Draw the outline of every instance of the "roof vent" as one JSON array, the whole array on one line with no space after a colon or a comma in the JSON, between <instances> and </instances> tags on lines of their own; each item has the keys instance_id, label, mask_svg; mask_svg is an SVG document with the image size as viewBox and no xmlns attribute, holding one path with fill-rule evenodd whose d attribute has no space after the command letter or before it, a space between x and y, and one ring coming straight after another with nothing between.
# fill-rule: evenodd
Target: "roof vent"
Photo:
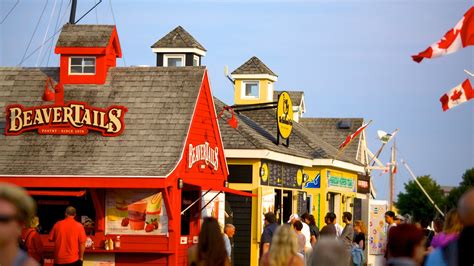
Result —
<instances>
[{"instance_id":1,"label":"roof vent","mask_svg":"<svg viewBox=\"0 0 474 266\"><path fill-rule=\"evenodd\" d=\"M338 129L350 129L352 125L351 121L347 120L343 120L339 121L337 125Z\"/></svg>"}]
</instances>

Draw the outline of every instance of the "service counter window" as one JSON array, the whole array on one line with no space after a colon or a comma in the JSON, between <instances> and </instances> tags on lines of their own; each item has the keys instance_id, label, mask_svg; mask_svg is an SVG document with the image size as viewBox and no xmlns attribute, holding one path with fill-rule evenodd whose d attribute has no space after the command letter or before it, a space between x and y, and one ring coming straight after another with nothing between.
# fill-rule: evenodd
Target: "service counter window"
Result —
<instances>
[{"instance_id":1,"label":"service counter window","mask_svg":"<svg viewBox=\"0 0 474 266\"><path fill-rule=\"evenodd\" d=\"M89 191L83 190L29 190L30 195L33 197L37 204L37 215L39 219L39 225L38 229L41 234L49 234L55 223L65 218L65 211L68 206L73 206L76 210L76 220L82 223L85 227L87 234L92 235L94 234L94 227L96 218L96 214L93 202Z\"/></svg>"},{"instance_id":2,"label":"service counter window","mask_svg":"<svg viewBox=\"0 0 474 266\"><path fill-rule=\"evenodd\" d=\"M199 214L201 206L200 202L201 196L201 190L192 190L184 189L182 193L182 198L181 209L182 213L181 218L181 236L191 235L193 228L198 226L200 216Z\"/></svg>"}]
</instances>

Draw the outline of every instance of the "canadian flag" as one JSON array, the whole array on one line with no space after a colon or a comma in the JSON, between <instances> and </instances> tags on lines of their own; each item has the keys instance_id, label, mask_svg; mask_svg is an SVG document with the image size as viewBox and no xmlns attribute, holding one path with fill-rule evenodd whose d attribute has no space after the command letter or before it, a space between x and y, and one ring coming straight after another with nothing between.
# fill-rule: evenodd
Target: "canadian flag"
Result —
<instances>
[{"instance_id":1,"label":"canadian flag","mask_svg":"<svg viewBox=\"0 0 474 266\"><path fill-rule=\"evenodd\" d=\"M456 106L473 98L474 98L474 91L468 78L463 83L457 86L447 93L443 95L440 99L440 100L442 104L443 111L446 111Z\"/></svg>"},{"instance_id":2,"label":"canadian flag","mask_svg":"<svg viewBox=\"0 0 474 266\"><path fill-rule=\"evenodd\" d=\"M365 124L360 127L352 134L346 137L345 141L341 144L340 143L339 150L340 150L344 148L355 138L373 121L369 121L369 122Z\"/></svg>"},{"instance_id":3,"label":"canadian flag","mask_svg":"<svg viewBox=\"0 0 474 266\"><path fill-rule=\"evenodd\" d=\"M418 55L413 55L412 57L414 61L419 63L425 58L433 58L442 56L453 53L465 47L470 45L474 45L474 5L466 12L463 18L459 21L455 27L447 32L442 39L432 45L424 51L419 53Z\"/></svg>"}]
</instances>

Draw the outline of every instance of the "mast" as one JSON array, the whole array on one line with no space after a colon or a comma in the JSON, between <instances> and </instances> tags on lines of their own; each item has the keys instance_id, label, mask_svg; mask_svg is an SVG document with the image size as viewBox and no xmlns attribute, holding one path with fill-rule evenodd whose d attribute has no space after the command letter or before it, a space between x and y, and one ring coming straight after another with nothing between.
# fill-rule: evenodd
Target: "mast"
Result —
<instances>
[{"instance_id":1,"label":"mast","mask_svg":"<svg viewBox=\"0 0 474 266\"><path fill-rule=\"evenodd\" d=\"M396 161L396 141L394 140L392 148L391 157L390 167L389 169L390 173L389 188L389 210L393 211L394 209L394 205L395 185L395 181Z\"/></svg>"},{"instance_id":2,"label":"mast","mask_svg":"<svg viewBox=\"0 0 474 266\"><path fill-rule=\"evenodd\" d=\"M69 24L75 24L75 19L77 4L77 0L72 0L71 7L69 22Z\"/></svg>"}]
</instances>

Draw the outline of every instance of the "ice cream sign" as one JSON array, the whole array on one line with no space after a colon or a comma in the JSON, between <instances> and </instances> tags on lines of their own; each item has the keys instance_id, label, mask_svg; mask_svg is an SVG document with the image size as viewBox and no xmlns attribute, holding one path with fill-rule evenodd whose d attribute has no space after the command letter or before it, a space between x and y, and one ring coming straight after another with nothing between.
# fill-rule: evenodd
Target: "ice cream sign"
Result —
<instances>
[{"instance_id":1,"label":"ice cream sign","mask_svg":"<svg viewBox=\"0 0 474 266\"><path fill-rule=\"evenodd\" d=\"M188 167L190 169L197 163L201 162L200 168L204 170L206 166L210 166L214 171L218 171L218 147L211 147L207 141L205 143L194 146L193 144L189 144Z\"/></svg>"}]
</instances>

